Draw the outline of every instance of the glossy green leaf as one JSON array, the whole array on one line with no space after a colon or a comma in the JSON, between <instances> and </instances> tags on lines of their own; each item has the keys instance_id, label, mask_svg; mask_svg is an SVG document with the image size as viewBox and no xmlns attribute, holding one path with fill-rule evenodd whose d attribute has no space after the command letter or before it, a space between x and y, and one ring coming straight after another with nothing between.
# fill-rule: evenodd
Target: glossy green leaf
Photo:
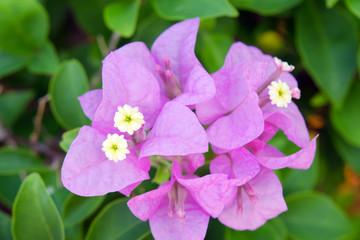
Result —
<instances>
[{"instance_id":1,"label":"glossy green leaf","mask_svg":"<svg viewBox=\"0 0 360 240\"><path fill-rule=\"evenodd\" d=\"M68 2L71 8L77 22L82 29L87 33L92 35L105 34L109 32L105 25L103 21L103 11L106 5L112 2L115 2L115 0L78 0L74 1L70 0L66 2Z\"/></svg>"},{"instance_id":2,"label":"glossy green leaf","mask_svg":"<svg viewBox=\"0 0 360 240\"><path fill-rule=\"evenodd\" d=\"M0 176L0 199L2 203L9 207L12 207L14 201L21 184L21 180L19 176L20 175L10 175L8 176Z\"/></svg>"},{"instance_id":3,"label":"glossy green leaf","mask_svg":"<svg viewBox=\"0 0 360 240\"><path fill-rule=\"evenodd\" d=\"M331 121L338 133L346 140L351 144L357 147L360 147L360 130L359 126L360 112L360 82L356 81L345 101L342 107L338 109L332 108L330 113Z\"/></svg>"},{"instance_id":4,"label":"glossy green leaf","mask_svg":"<svg viewBox=\"0 0 360 240\"><path fill-rule=\"evenodd\" d=\"M31 57L23 56L19 56L15 55L2 51L0 51L0 77L4 77L13 73L21 69L26 65L30 58Z\"/></svg>"},{"instance_id":5,"label":"glossy green leaf","mask_svg":"<svg viewBox=\"0 0 360 240\"><path fill-rule=\"evenodd\" d=\"M26 90L28 91L20 91L4 92L6 93L0 95L0 116L1 120L5 127L6 127L10 128L15 122L24 110L28 104L30 100L34 97L34 95L32 91Z\"/></svg>"},{"instance_id":6,"label":"glossy green leaf","mask_svg":"<svg viewBox=\"0 0 360 240\"><path fill-rule=\"evenodd\" d=\"M270 220L264 225L257 229L253 231L238 231L228 228L226 228L225 235L225 240L245 239L252 240L261 240L265 239L270 240L286 240L287 238L287 230L283 222L279 219L274 219Z\"/></svg>"},{"instance_id":7,"label":"glossy green leaf","mask_svg":"<svg viewBox=\"0 0 360 240\"><path fill-rule=\"evenodd\" d=\"M345 2L348 8L353 14L359 18L360 18L360 1L358 0L345 0Z\"/></svg>"},{"instance_id":8,"label":"glossy green leaf","mask_svg":"<svg viewBox=\"0 0 360 240\"><path fill-rule=\"evenodd\" d=\"M14 149L6 147L2 147L4 148L0 148L0 175L7 175L16 174L20 171L48 171L50 168L45 167L41 160L32 154L29 150L21 149Z\"/></svg>"},{"instance_id":9,"label":"glossy green leaf","mask_svg":"<svg viewBox=\"0 0 360 240\"><path fill-rule=\"evenodd\" d=\"M6 240L9 239L9 240L12 239L11 234L11 217L5 213L1 211L0 212L0 239Z\"/></svg>"},{"instance_id":10,"label":"glossy green leaf","mask_svg":"<svg viewBox=\"0 0 360 240\"><path fill-rule=\"evenodd\" d=\"M36 54L28 66L29 71L36 74L51 74L55 73L59 63L59 60L55 49L52 43L51 42L47 42Z\"/></svg>"},{"instance_id":11,"label":"glossy green leaf","mask_svg":"<svg viewBox=\"0 0 360 240\"><path fill-rule=\"evenodd\" d=\"M14 204L13 211L12 232L14 239L21 240L28 240L31 235L31 239L47 239L60 240L64 239L64 228L59 214L54 203L49 195L41 178L37 173L33 173L25 179L19 191Z\"/></svg>"},{"instance_id":12,"label":"glossy green leaf","mask_svg":"<svg viewBox=\"0 0 360 240\"><path fill-rule=\"evenodd\" d=\"M274 15L283 12L292 8L301 3L304 0L270 0L272 1L266 0L232 0L231 2L237 7L240 9L247 10L258 13L262 15Z\"/></svg>"},{"instance_id":13,"label":"glossy green leaf","mask_svg":"<svg viewBox=\"0 0 360 240\"><path fill-rule=\"evenodd\" d=\"M356 24L346 12L333 9L326 9L319 1L307 1L298 12L295 19L296 37L298 49L304 64L307 70L313 78L318 86L336 106L341 106L351 85L356 68L356 53L357 47L356 28ZM316 39L316 44L313 40Z\"/></svg>"},{"instance_id":14,"label":"glossy green leaf","mask_svg":"<svg viewBox=\"0 0 360 240\"><path fill-rule=\"evenodd\" d=\"M170 1L166 0L152 0L153 7L159 15L163 18L170 20L182 20L190 18L199 17L203 19L208 18L220 17L223 16L234 17L238 16L237 10L226 0L214 0L210 1L206 0L199 0L195 1L191 0L174 0Z\"/></svg>"},{"instance_id":15,"label":"glossy green leaf","mask_svg":"<svg viewBox=\"0 0 360 240\"><path fill-rule=\"evenodd\" d=\"M133 36L134 41L140 41L144 42L147 46L148 48L152 48L151 47L156 38L164 31L169 27L171 26L171 23L160 18L154 13L152 13L152 14L142 21L140 21L136 32L134 38Z\"/></svg>"},{"instance_id":16,"label":"glossy green leaf","mask_svg":"<svg viewBox=\"0 0 360 240\"><path fill-rule=\"evenodd\" d=\"M84 238L84 224L79 224L74 226L66 228L65 227L65 232L66 240L83 240Z\"/></svg>"},{"instance_id":17,"label":"glossy green leaf","mask_svg":"<svg viewBox=\"0 0 360 240\"><path fill-rule=\"evenodd\" d=\"M212 73L220 69L224 62L227 53L234 40L227 34L223 34L219 33L213 34L204 31L199 34L199 57L207 70Z\"/></svg>"},{"instance_id":18,"label":"glossy green leaf","mask_svg":"<svg viewBox=\"0 0 360 240\"><path fill-rule=\"evenodd\" d=\"M62 185L61 179L60 168L59 170L55 170L41 173L41 176L44 182L46 187L49 194L52 198L59 212L62 213L63 211L66 200L71 193Z\"/></svg>"},{"instance_id":19,"label":"glossy green leaf","mask_svg":"<svg viewBox=\"0 0 360 240\"><path fill-rule=\"evenodd\" d=\"M76 128L71 130L70 130L66 132L62 135L62 139L60 143L59 144L62 150L64 150L66 153L69 149L71 144L77 136L80 129L81 128Z\"/></svg>"},{"instance_id":20,"label":"glossy green leaf","mask_svg":"<svg viewBox=\"0 0 360 240\"><path fill-rule=\"evenodd\" d=\"M0 0L0 20L1 24L0 33L0 50L19 55L25 55L35 53L33 52L44 45L48 34L49 28L48 17L46 11L38 1L34 0Z\"/></svg>"},{"instance_id":21,"label":"glossy green leaf","mask_svg":"<svg viewBox=\"0 0 360 240\"><path fill-rule=\"evenodd\" d=\"M144 236L149 232L149 226L148 222L143 222L134 216L129 209L127 205L128 198L116 200L108 204L99 214L93 221L86 236L86 240L93 240L97 239L102 240L115 240L140 239Z\"/></svg>"},{"instance_id":22,"label":"glossy green leaf","mask_svg":"<svg viewBox=\"0 0 360 240\"><path fill-rule=\"evenodd\" d=\"M347 217L333 201L332 199L325 195L313 192L300 192L288 196L286 200L288 207L288 211L282 214L282 217L287 228L290 234L297 239L316 240L322 240L339 239L352 233L353 230Z\"/></svg>"},{"instance_id":23,"label":"glossy green leaf","mask_svg":"<svg viewBox=\"0 0 360 240\"><path fill-rule=\"evenodd\" d=\"M335 148L344 161L348 164L359 174L360 174L360 157L359 159L360 153L360 147L356 147L349 144L344 140L337 134L334 131L331 135L331 138L334 144Z\"/></svg>"},{"instance_id":24,"label":"glossy green leaf","mask_svg":"<svg viewBox=\"0 0 360 240\"><path fill-rule=\"evenodd\" d=\"M129 38L134 34L136 26L138 16L138 12L140 7L140 0L122 0L124 1L115 2L110 4L105 7L104 12L104 19L107 26L110 30L115 31L124 37Z\"/></svg>"},{"instance_id":25,"label":"glossy green leaf","mask_svg":"<svg viewBox=\"0 0 360 240\"><path fill-rule=\"evenodd\" d=\"M76 60L70 60L66 61L59 66L54 76L50 81L49 88L49 93L51 97L50 102L50 106L53 113L55 117L59 124L68 129L76 128L85 124L89 123L89 121L83 113L79 102L78 97L85 93L89 89L87 76L80 62Z\"/></svg>"},{"instance_id":26,"label":"glossy green leaf","mask_svg":"<svg viewBox=\"0 0 360 240\"><path fill-rule=\"evenodd\" d=\"M335 6L335 4L340 0L326 0L326 4L327 8L333 8L331 7Z\"/></svg>"},{"instance_id":27,"label":"glossy green leaf","mask_svg":"<svg viewBox=\"0 0 360 240\"><path fill-rule=\"evenodd\" d=\"M64 224L66 228L74 226L78 224L88 217L93 213L94 213L104 200L105 196L89 197L83 197L75 195L70 195L65 204L63 214Z\"/></svg>"},{"instance_id":28,"label":"glossy green leaf","mask_svg":"<svg viewBox=\"0 0 360 240\"><path fill-rule=\"evenodd\" d=\"M153 180L152 181L157 184L160 184L164 182L169 180L171 173L170 174L170 169L163 165L160 165L157 169L156 174Z\"/></svg>"}]
</instances>

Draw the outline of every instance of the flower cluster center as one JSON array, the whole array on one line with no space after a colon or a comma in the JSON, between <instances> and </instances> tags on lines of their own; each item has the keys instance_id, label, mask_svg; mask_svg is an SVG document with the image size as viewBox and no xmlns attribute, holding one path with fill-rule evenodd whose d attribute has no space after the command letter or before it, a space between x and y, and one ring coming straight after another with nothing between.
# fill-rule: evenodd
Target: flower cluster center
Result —
<instances>
[{"instance_id":1,"label":"flower cluster center","mask_svg":"<svg viewBox=\"0 0 360 240\"><path fill-rule=\"evenodd\" d=\"M119 129L120 132L126 132L131 135L136 131L140 129L143 124L145 123L143 114L142 113L138 111L138 107L136 107L132 108L132 107L126 104L122 107L118 106L118 110L116 113L114 117L114 126Z\"/></svg>"},{"instance_id":2,"label":"flower cluster center","mask_svg":"<svg viewBox=\"0 0 360 240\"><path fill-rule=\"evenodd\" d=\"M113 134L108 134L106 139L102 144L102 151L104 151L106 156L108 159L116 162L124 160L126 158L126 154L130 153L130 152L127 147L128 147L127 141L125 140L123 135Z\"/></svg>"}]
</instances>

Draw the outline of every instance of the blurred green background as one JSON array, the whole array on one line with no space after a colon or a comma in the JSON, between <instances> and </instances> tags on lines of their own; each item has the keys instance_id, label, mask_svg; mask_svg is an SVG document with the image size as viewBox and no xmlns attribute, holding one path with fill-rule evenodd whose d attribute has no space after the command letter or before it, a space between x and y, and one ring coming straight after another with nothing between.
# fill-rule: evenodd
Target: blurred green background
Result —
<instances>
[{"instance_id":1,"label":"blurred green background","mask_svg":"<svg viewBox=\"0 0 360 240\"><path fill-rule=\"evenodd\" d=\"M0 211L0 239L152 239L148 224L142 222L133 216L126 206L127 199L117 192L100 197L86 198L73 195L61 186L60 170L65 154L79 127L90 122L82 112L77 97L91 89L101 88L101 60L112 50L132 41L144 41L149 48L160 33L177 21L199 16L201 21L196 48L196 55L210 73L219 69L231 44L238 41L257 46L264 52L283 59L296 67L293 73L297 79L302 93L301 99L296 102L304 116L312 136L320 133L316 157L309 171L286 169L276 171L283 184L284 194L289 210L257 230L238 232L225 227L211 218L206 239L360 239L360 55L359 46L360 0L141 0L0 0ZM296 149L280 132L270 142L286 153L293 153ZM154 183L146 181L136 191L140 193L154 188ZM150 173L155 176L156 169L152 169Z\"/></svg>"}]
</instances>

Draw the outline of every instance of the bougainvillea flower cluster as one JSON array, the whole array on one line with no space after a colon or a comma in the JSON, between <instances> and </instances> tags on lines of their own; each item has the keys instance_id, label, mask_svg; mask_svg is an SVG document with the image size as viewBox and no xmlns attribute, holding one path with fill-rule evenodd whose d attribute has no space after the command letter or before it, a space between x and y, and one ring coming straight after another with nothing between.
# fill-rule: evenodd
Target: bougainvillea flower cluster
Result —
<instances>
[{"instance_id":1,"label":"bougainvillea flower cluster","mask_svg":"<svg viewBox=\"0 0 360 240\"><path fill-rule=\"evenodd\" d=\"M79 98L84 113L92 120L91 126L82 127L67 154L62 167L62 181L65 187L74 193L83 196L96 196L118 191L127 196L133 193L128 205L134 215L144 221L148 220L155 239L204 239L210 217L219 219L224 225L237 230L253 230L287 210L280 182L273 170L287 167L302 169L309 168L313 160L316 147L316 138L310 139L303 117L293 100L301 98L296 79L290 74L294 66L265 54L255 47L247 46L240 42L234 43L227 54L223 67L210 76L193 53L200 19L196 18L175 24L158 37L150 50L141 42L130 43L111 53L104 59L102 72L103 88L89 92ZM133 191L142 181L150 179L149 171L152 166L169 172L169 179L163 181L157 189L138 195ZM283 131L289 140L301 148L297 153L287 156L268 143L279 130ZM209 174L196 175L196 169L209 168ZM209 151L209 143L213 153L207 160L203 154Z\"/></svg>"}]
</instances>

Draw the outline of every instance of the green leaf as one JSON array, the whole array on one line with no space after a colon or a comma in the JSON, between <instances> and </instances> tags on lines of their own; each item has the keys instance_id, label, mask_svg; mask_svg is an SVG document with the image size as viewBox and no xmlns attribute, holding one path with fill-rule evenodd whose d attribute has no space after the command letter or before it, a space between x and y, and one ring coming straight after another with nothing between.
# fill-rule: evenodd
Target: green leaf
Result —
<instances>
[{"instance_id":1,"label":"green leaf","mask_svg":"<svg viewBox=\"0 0 360 240\"><path fill-rule=\"evenodd\" d=\"M182 20L190 18L199 17L203 19L210 18L225 16L232 17L237 17L238 13L236 9L226 0L214 0L210 1L206 0L199 0L195 1L191 0L174 0L170 1L166 0L152 0L153 7L159 16L168 20Z\"/></svg>"},{"instance_id":2,"label":"green leaf","mask_svg":"<svg viewBox=\"0 0 360 240\"><path fill-rule=\"evenodd\" d=\"M21 180L19 176L20 175L11 175L9 176L0 176L0 198L2 203L9 207L12 207L14 201L21 184Z\"/></svg>"},{"instance_id":3,"label":"green leaf","mask_svg":"<svg viewBox=\"0 0 360 240\"><path fill-rule=\"evenodd\" d=\"M287 239L287 230L283 222L279 219L273 219L271 220L270 220L264 225L257 229L253 231L236 231L232 229L228 228L226 228L225 235L225 240L241 239L256 240L260 240L264 239L271 240L283 240Z\"/></svg>"},{"instance_id":4,"label":"green leaf","mask_svg":"<svg viewBox=\"0 0 360 240\"><path fill-rule=\"evenodd\" d=\"M127 199L122 199L116 200L108 204L99 214L93 221L90 226L89 230L86 236L86 240L92 240L96 239L103 240L115 240L140 239L149 232L149 226L147 222L143 222L134 216L130 211L126 203L129 200Z\"/></svg>"},{"instance_id":5,"label":"green leaf","mask_svg":"<svg viewBox=\"0 0 360 240\"><path fill-rule=\"evenodd\" d=\"M360 147L360 130L359 125L360 113L360 109L359 105L360 101L360 82L356 81L345 101L342 107L338 109L334 108L331 109L330 116L331 121L338 133L347 141L351 144L357 147Z\"/></svg>"},{"instance_id":6,"label":"green leaf","mask_svg":"<svg viewBox=\"0 0 360 240\"><path fill-rule=\"evenodd\" d=\"M66 228L65 231L66 240L83 240L84 238L84 224L79 224L74 226Z\"/></svg>"},{"instance_id":7,"label":"green leaf","mask_svg":"<svg viewBox=\"0 0 360 240\"><path fill-rule=\"evenodd\" d=\"M171 174L170 173L170 169L167 167L163 165L159 165L159 167L157 169L156 174L153 180L152 181L157 184L160 184L164 182L169 180Z\"/></svg>"},{"instance_id":8,"label":"green leaf","mask_svg":"<svg viewBox=\"0 0 360 240\"><path fill-rule=\"evenodd\" d=\"M115 1L113 0L78 0L74 1L72 0L67 1L71 8L74 14L76 20L80 27L84 30L89 34L94 35L110 33L109 32L106 27L104 22L102 21L103 17L103 11L105 6L110 3Z\"/></svg>"},{"instance_id":9,"label":"green leaf","mask_svg":"<svg viewBox=\"0 0 360 240\"><path fill-rule=\"evenodd\" d=\"M55 49L52 43L51 42L47 42L37 53L28 66L29 71L35 74L51 74L55 73L59 63L59 60Z\"/></svg>"},{"instance_id":10,"label":"green leaf","mask_svg":"<svg viewBox=\"0 0 360 240\"><path fill-rule=\"evenodd\" d=\"M4 125L4 126L9 128L14 124L21 114L23 112L30 101L34 96L34 92L26 90L28 91L19 91L7 92L3 94L0 95L0 116L1 120Z\"/></svg>"},{"instance_id":11,"label":"green leaf","mask_svg":"<svg viewBox=\"0 0 360 240\"><path fill-rule=\"evenodd\" d=\"M14 239L20 240L34 239L51 239L55 240L60 239L64 239L64 228L59 214L54 203L49 195L41 178L37 173L33 173L26 178L21 186L15 201L13 209L12 232Z\"/></svg>"},{"instance_id":12,"label":"green leaf","mask_svg":"<svg viewBox=\"0 0 360 240\"><path fill-rule=\"evenodd\" d=\"M360 18L360 1L358 0L345 0L346 5L351 12L357 17Z\"/></svg>"},{"instance_id":13,"label":"green leaf","mask_svg":"<svg viewBox=\"0 0 360 240\"><path fill-rule=\"evenodd\" d=\"M51 97L50 102L50 106L53 113L55 117L59 124L68 129L72 129L83 125L89 123L89 121L83 113L79 102L77 98L89 90L87 75L80 62L74 59L67 61L63 62L58 68L54 76L50 81L49 88L49 93Z\"/></svg>"},{"instance_id":14,"label":"green leaf","mask_svg":"<svg viewBox=\"0 0 360 240\"><path fill-rule=\"evenodd\" d=\"M66 132L62 135L62 139L60 143L59 144L62 150L64 150L66 153L69 149L71 144L75 139L77 136L80 129L81 128L77 128L70 130Z\"/></svg>"},{"instance_id":15,"label":"green leaf","mask_svg":"<svg viewBox=\"0 0 360 240\"><path fill-rule=\"evenodd\" d=\"M49 22L47 14L45 10L39 2L35 0L23 0L19 1L9 0L0 0L0 20L1 24L0 33L0 50L19 55L25 55L35 53L33 52L44 45L49 31Z\"/></svg>"},{"instance_id":16,"label":"green leaf","mask_svg":"<svg viewBox=\"0 0 360 240\"><path fill-rule=\"evenodd\" d=\"M65 201L71 193L62 185L61 180L61 175L59 170L57 171L53 170L55 171L42 172L41 175L46 187L49 194L52 198L59 212L62 213L64 208Z\"/></svg>"},{"instance_id":17,"label":"green leaf","mask_svg":"<svg viewBox=\"0 0 360 240\"><path fill-rule=\"evenodd\" d=\"M6 214L1 211L0 212L0 239L4 239L4 240L8 239L12 239L11 234L11 218L10 216Z\"/></svg>"},{"instance_id":18,"label":"green leaf","mask_svg":"<svg viewBox=\"0 0 360 240\"><path fill-rule=\"evenodd\" d=\"M344 140L337 134L333 132L332 131L331 138L334 144L335 148L344 161L348 164L359 174L360 174L360 158L359 160L360 152L360 147L356 147L349 144Z\"/></svg>"},{"instance_id":19,"label":"green leaf","mask_svg":"<svg viewBox=\"0 0 360 240\"><path fill-rule=\"evenodd\" d=\"M231 2L237 7L240 9L247 10L257 13L261 15L274 15L283 12L292 8L301 3L304 0L270 0L272 1L266 0L232 0Z\"/></svg>"},{"instance_id":20,"label":"green leaf","mask_svg":"<svg viewBox=\"0 0 360 240\"><path fill-rule=\"evenodd\" d=\"M63 214L64 224L66 228L74 226L78 224L94 213L104 200L105 196L89 197L83 197L75 195L70 195L65 204Z\"/></svg>"},{"instance_id":21,"label":"green leaf","mask_svg":"<svg viewBox=\"0 0 360 240\"><path fill-rule=\"evenodd\" d=\"M288 211L282 214L282 217L287 228L290 234L296 239L319 240L339 239L352 233L352 228L348 219L338 206L334 203L332 199L325 195L313 192L300 192L288 196L286 200L288 207Z\"/></svg>"},{"instance_id":22,"label":"green leaf","mask_svg":"<svg viewBox=\"0 0 360 240\"><path fill-rule=\"evenodd\" d=\"M211 73L217 71L223 65L226 55L232 44L233 40L228 34L218 33L213 34L204 31L199 34L199 57L201 58L202 62L207 70Z\"/></svg>"},{"instance_id":23,"label":"green leaf","mask_svg":"<svg viewBox=\"0 0 360 240\"><path fill-rule=\"evenodd\" d=\"M136 26L140 4L140 0L124 0L112 3L106 6L104 10L104 19L105 23L110 30L118 32L122 36L128 38L134 34Z\"/></svg>"},{"instance_id":24,"label":"green leaf","mask_svg":"<svg viewBox=\"0 0 360 240\"><path fill-rule=\"evenodd\" d=\"M327 8L331 8L335 6L335 4L340 0L326 0L326 6Z\"/></svg>"},{"instance_id":25,"label":"green leaf","mask_svg":"<svg viewBox=\"0 0 360 240\"><path fill-rule=\"evenodd\" d=\"M26 56L19 56L8 53L1 51L0 52L0 78L11 74L21 69L26 65L30 58Z\"/></svg>"},{"instance_id":26,"label":"green leaf","mask_svg":"<svg viewBox=\"0 0 360 240\"><path fill-rule=\"evenodd\" d=\"M295 19L295 25L297 45L303 62L307 70L313 78L318 86L336 106L340 106L343 102L350 87L356 68L356 53L357 47L356 28L356 24L351 17L345 12L341 12L334 9L327 9L316 1L307 1L298 12ZM316 38L316 44L313 42Z\"/></svg>"},{"instance_id":27,"label":"green leaf","mask_svg":"<svg viewBox=\"0 0 360 240\"><path fill-rule=\"evenodd\" d=\"M160 18L154 13L151 14L151 15L142 21L139 21L139 26L138 24L137 30L134 37L133 36L134 41L142 41L150 48L157 37L164 31L171 26L171 22L167 21L164 20ZM140 15L141 17L141 12Z\"/></svg>"},{"instance_id":28,"label":"green leaf","mask_svg":"<svg viewBox=\"0 0 360 240\"><path fill-rule=\"evenodd\" d=\"M21 149L14 149L6 147L2 147L4 148L0 148L0 175L7 175L16 174L20 171L49 171L49 169L42 163L40 159L33 155L29 150Z\"/></svg>"}]
</instances>

